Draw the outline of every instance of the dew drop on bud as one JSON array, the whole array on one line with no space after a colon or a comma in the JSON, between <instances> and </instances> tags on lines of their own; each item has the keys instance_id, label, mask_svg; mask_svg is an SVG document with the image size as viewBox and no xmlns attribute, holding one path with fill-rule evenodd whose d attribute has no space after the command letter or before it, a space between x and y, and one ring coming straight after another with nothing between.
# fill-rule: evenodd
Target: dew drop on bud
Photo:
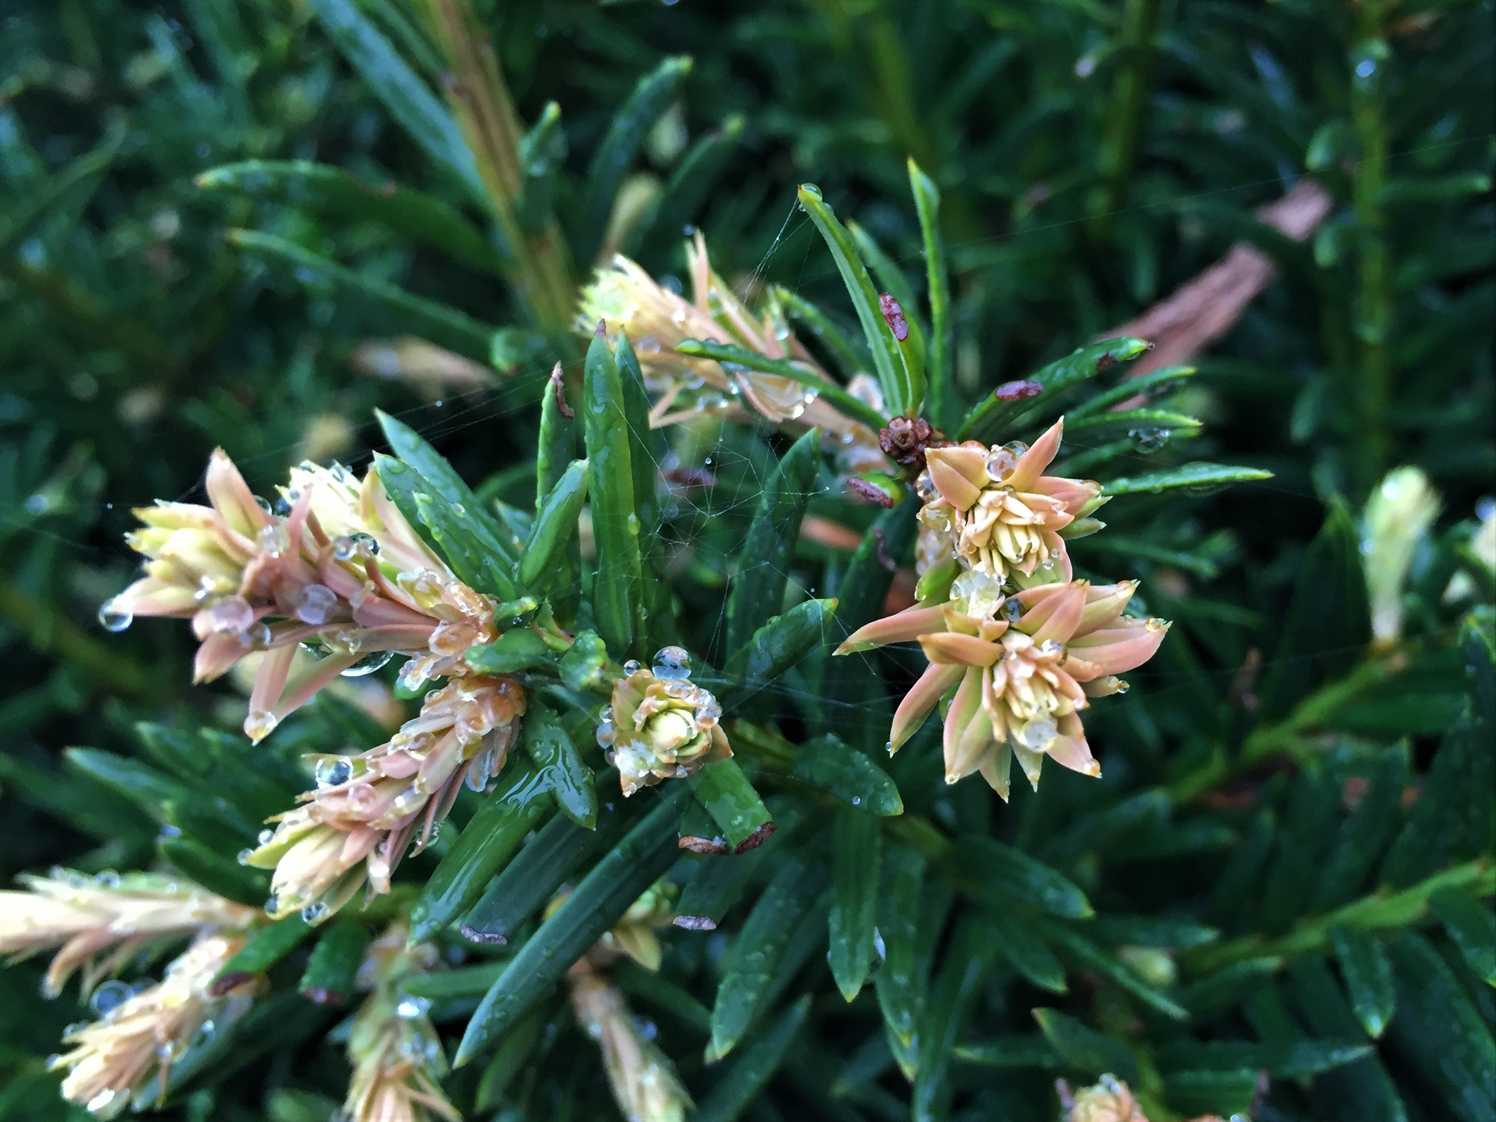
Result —
<instances>
[{"instance_id":1,"label":"dew drop on bud","mask_svg":"<svg viewBox=\"0 0 1496 1122\"><path fill-rule=\"evenodd\" d=\"M321 921L329 912L328 904L316 902L301 909L300 916L303 921L309 924L315 924Z\"/></svg>"},{"instance_id":2,"label":"dew drop on bud","mask_svg":"<svg viewBox=\"0 0 1496 1122\"><path fill-rule=\"evenodd\" d=\"M406 1019L413 1019L424 1015L430 1007L431 1003L427 998L408 995L402 995L395 1009L397 1016Z\"/></svg>"},{"instance_id":3,"label":"dew drop on bud","mask_svg":"<svg viewBox=\"0 0 1496 1122\"><path fill-rule=\"evenodd\" d=\"M653 672L656 677L667 680L681 680L689 678L692 671L692 663L688 651L678 646L667 646L656 652L653 661Z\"/></svg>"},{"instance_id":4,"label":"dew drop on bud","mask_svg":"<svg viewBox=\"0 0 1496 1122\"><path fill-rule=\"evenodd\" d=\"M112 599L103 603L98 612L98 621L107 630L115 633L122 632L130 627L133 622L133 613L115 607L116 601Z\"/></svg>"},{"instance_id":5,"label":"dew drop on bud","mask_svg":"<svg viewBox=\"0 0 1496 1122\"><path fill-rule=\"evenodd\" d=\"M278 726L279 720L270 710L257 709L249 711L243 723L243 730L251 739L257 741L269 735Z\"/></svg>"},{"instance_id":6,"label":"dew drop on bud","mask_svg":"<svg viewBox=\"0 0 1496 1122\"><path fill-rule=\"evenodd\" d=\"M289 536L284 527L278 524L272 523L260 528L257 537L259 545L268 554L273 557L277 557L286 552L290 545Z\"/></svg>"},{"instance_id":7,"label":"dew drop on bud","mask_svg":"<svg viewBox=\"0 0 1496 1122\"><path fill-rule=\"evenodd\" d=\"M100 1091L87 1102L85 1109L91 1114L100 1114L111 1106L118 1094L116 1090L106 1088Z\"/></svg>"},{"instance_id":8,"label":"dew drop on bud","mask_svg":"<svg viewBox=\"0 0 1496 1122\"><path fill-rule=\"evenodd\" d=\"M301 602L294 610L294 617L302 622L316 626L325 623L338 601L336 594L325 585L314 583L308 585L303 589Z\"/></svg>"},{"instance_id":9,"label":"dew drop on bud","mask_svg":"<svg viewBox=\"0 0 1496 1122\"><path fill-rule=\"evenodd\" d=\"M248 866L254 852L252 848L247 847L238 851L237 858L238 863L242 866Z\"/></svg>"},{"instance_id":10,"label":"dew drop on bud","mask_svg":"<svg viewBox=\"0 0 1496 1122\"><path fill-rule=\"evenodd\" d=\"M1055 639L1046 639L1038 645L1038 653L1042 656L1056 657L1062 655L1065 649L1064 644Z\"/></svg>"},{"instance_id":11,"label":"dew drop on bud","mask_svg":"<svg viewBox=\"0 0 1496 1122\"><path fill-rule=\"evenodd\" d=\"M359 677L374 673L389 663L394 656L394 652L388 651L377 651L363 657L340 673L345 677Z\"/></svg>"},{"instance_id":12,"label":"dew drop on bud","mask_svg":"<svg viewBox=\"0 0 1496 1122\"><path fill-rule=\"evenodd\" d=\"M1162 631L1166 631L1170 625L1169 621L1156 617L1150 617L1145 622L1145 626L1148 631L1156 633Z\"/></svg>"},{"instance_id":13,"label":"dew drop on bud","mask_svg":"<svg viewBox=\"0 0 1496 1122\"><path fill-rule=\"evenodd\" d=\"M318 787L323 788L339 786L345 783L352 777L353 769L352 763L346 759L323 759L316 764L314 771L314 777Z\"/></svg>"},{"instance_id":14,"label":"dew drop on bud","mask_svg":"<svg viewBox=\"0 0 1496 1122\"><path fill-rule=\"evenodd\" d=\"M622 668L625 675L631 675L636 673L642 669L642 664L637 660L630 660L625 662Z\"/></svg>"},{"instance_id":15,"label":"dew drop on bud","mask_svg":"<svg viewBox=\"0 0 1496 1122\"><path fill-rule=\"evenodd\" d=\"M265 497L258 495L254 495L253 497L256 504L267 514L271 514L273 511L272 503Z\"/></svg>"},{"instance_id":16,"label":"dew drop on bud","mask_svg":"<svg viewBox=\"0 0 1496 1122\"><path fill-rule=\"evenodd\" d=\"M110 980L97 987L90 998L90 1008L97 1017L107 1018L126 1001L133 996L133 991L127 983L117 980Z\"/></svg>"},{"instance_id":17,"label":"dew drop on bud","mask_svg":"<svg viewBox=\"0 0 1496 1122\"><path fill-rule=\"evenodd\" d=\"M1010 448L1000 446L992 449L985 462L985 467L988 475L995 479L1001 479L1011 472L1018 462L1018 456Z\"/></svg>"},{"instance_id":18,"label":"dew drop on bud","mask_svg":"<svg viewBox=\"0 0 1496 1122\"><path fill-rule=\"evenodd\" d=\"M229 595L219 600L206 610L209 628L213 632L219 634L242 634L255 622L253 609L247 600L241 595Z\"/></svg>"}]
</instances>

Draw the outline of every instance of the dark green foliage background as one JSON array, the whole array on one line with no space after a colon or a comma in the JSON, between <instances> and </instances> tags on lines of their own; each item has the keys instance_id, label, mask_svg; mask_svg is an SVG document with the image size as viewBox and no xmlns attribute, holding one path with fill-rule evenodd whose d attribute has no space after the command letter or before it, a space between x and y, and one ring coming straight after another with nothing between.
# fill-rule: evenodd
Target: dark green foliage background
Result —
<instances>
[{"instance_id":1,"label":"dark green foliage background","mask_svg":"<svg viewBox=\"0 0 1496 1122\"><path fill-rule=\"evenodd\" d=\"M1245 239L1270 254L1281 274L1172 401L1207 420L1206 436L1093 469L1103 481L1198 458L1266 467L1273 480L1220 493L1122 497L1108 507L1109 533L1075 548L1083 572L1143 578L1148 609L1179 621L1161 655L1087 722L1107 779L1058 774L1005 807L975 780L946 791L927 729L894 768L906 806L955 841L944 879L930 874L919 913L941 917L956 882L971 899L921 937L931 1019L965 1059L931 1053L913 1093L918 1117L1049 1119L1055 1073L1078 1079L1134 1064L1115 1041L1135 1042L1178 1112L1235 1108L1247 1070L1277 1069L1260 1119L1489 1119L1496 996L1431 914L1415 909L1385 931L1398 1011L1372 1057L1325 1073L1263 1052L1207 1063L1191 1040L1366 1043L1329 932L1256 971L1188 950L1170 997L1195 1015L1181 1028L1099 947L1144 941L1131 915L1214 924L1223 940L1314 931L1319 917L1377 890L1415 888L1449 869L1492 859L1491 639L1442 599L1482 496L1496 491L1496 382L1493 371L1496 14L1491 3L1119 2L480 3L523 121L557 101L570 146L554 209L575 239L590 158L635 82L669 54L695 58L678 99L691 140L740 117L740 142L691 206L662 216L630 249L655 274L682 272L681 226L704 229L719 273L782 284L855 326L830 256L793 197L803 181L872 234L923 290L920 234L903 163L912 154L942 189L963 405L1133 317ZM130 506L192 495L209 448L222 444L265 494L297 459L311 419L337 413L354 427L343 460L362 468L380 441L373 408L400 415L489 493L526 507L539 384L557 352L574 362L581 350L554 336L499 388L430 404L405 385L354 374L347 357L360 340L419 329L356 291L231 246L227 228L260 230L496 326L528 327L504 283L374 224L194 185L198 172L243 159L310 159L440 196L481 223L469 197L404 134L303 2L8 0L0 13L0 641L7 677L0 709L0 878L62 862L90 871L151 865L161 823L63 757L71 744L141 755L136 720L234 730L237 702L226 688L190 689L187 629L154 621L111 636L93 622L96 606L131 579ZM911 1089L891 1066L871 991L845 1006L815 948L781 1000L806 1025L747 1118L906 1118ZM1435 540L1414 558L1404 650L1394 665L1371 655L1355 519L1384 472L1418 464L1444 498ZM310 1120L341 1094L340 1052L316 1041L331 1022L299 1010L279 1040L168 1108L178 1118ZM676 589L692 648L710 654L725 583L760 477L787 445L739 432L719 450L722 521L687 508L671 533L699 549ZM887 702L915 666L894 655L848 677L813 660L742 710L796 735L833 730L861 749L881 746ZM0 972L0 1119L67 1117L41 1062L77 1008L39 999L35 964ZM594 1050L554 1009L547 1047L502 1117L589 1118L609 1107ZM1102 918L1042 921L984 876L984 835L1021 847L1074 880ZM1291 243L1251 217L1303 175L1309 161L1338 205L1310 244ZM271 740L272 779L294 793L298 752L361 739L348 714L319 704ZM694 1091L709 1093L702 1026L631 984ZM710 1009L722 943L675 932L665 975ZM794 579L832 596L842 569L802 548ZM1347 777L1370 777L1378 816L1346 814L1340 796ZM819 495L810 510L866 526L868 509ZM1068 995L1034 987L1051 951L1068 970ZM675 157L654 144L639 163L668 178ZM227 770L204 781L232 804L239 788ZM474 1083L464 1071L453 1092L475 1118ZM998 952L1029 939L1040 967ZM404 4L369 0L381 20Z\"/></svg>"}]
</instances>

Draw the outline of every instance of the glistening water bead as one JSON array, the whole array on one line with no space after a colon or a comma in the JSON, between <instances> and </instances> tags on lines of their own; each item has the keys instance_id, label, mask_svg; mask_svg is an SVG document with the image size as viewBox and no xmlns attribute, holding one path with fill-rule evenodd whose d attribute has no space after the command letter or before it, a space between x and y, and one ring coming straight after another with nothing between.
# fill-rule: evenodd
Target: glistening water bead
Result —
<instances>
[{"instance_id":1,"label":"glistening water bead","mask_svg":"<svg viewBox=\"0 0 1496 1122\"><path fill-rule=\"evenodd\" d=\"M666 680L681 680L689 678L692 671L692 664L689 652L678 646L666 646L655 653L652 667L655 677Z\"/></svg>"},{"instance_id":2,"label":"glistening water bead","mask_svg":"<svg viewBox=\"0 0 1496 1122\"><path fill-rule=\"evenodd\" d=\"M318 788L325 788L339 786L345 783L353 776L353 764L348 759L322 759L315 765L314 778Z\"/></svg>"},{"instance_id":3,"label":"glistening water bead","mask_svg":"<svg viewBox=\"0 0 1496 1122\"><path fill-rule=\"evenodd\" d=\"M98 618L100 625L110 632L119 633L129 628L133 622L133 613L116 608L115 601L111 599L103 604L98 611Z\"/></svg>"},{"instance_id":4,"label":"glistening water bead","mask_svg":"<svg viewBox=\"0 0 1496 1122\"><path fill-rule=\"evenodd\" d=\"M345 677L359 677L374 673L388 664L394 656L394 651L377 651L363 657L340 673Z\"/></svg>"}]
</instances>

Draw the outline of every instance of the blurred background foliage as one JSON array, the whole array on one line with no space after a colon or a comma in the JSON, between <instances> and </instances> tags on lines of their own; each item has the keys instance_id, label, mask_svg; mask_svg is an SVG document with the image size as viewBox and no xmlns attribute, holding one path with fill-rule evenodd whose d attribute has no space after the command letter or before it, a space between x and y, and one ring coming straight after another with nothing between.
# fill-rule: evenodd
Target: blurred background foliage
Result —
<instances>
[{"instance_id":1,"label":"blurred background foliage","mask_svg":"<svg viewBox=\"0 0 1496 1122\"><path fill-rule=\"evenodd\" d=\"M955 383L966 402L1132 320L1243 243L1276 271L1175 398L1209 425L1187 454L1268 467L1272 481L1215 495L1122 499L1102 567L1142 577L1149 608L1181 623L1131 695L1093 722L1106 782L1057 781L1005 808L969 787L904 795L955 837L994 833L1063 868L1102 910L1213 924L1222 934L1195 952L1132 947L1196 1019L1271 1044L1307 1037L1363 1042L1367 1018L1320 919L1379 886L1423 893L1386 923L1400 1021L1349 1069L1282 1063L1258 1118L1489 1119L1493 994L1424 904L1441 874L1488 896L1491 883L1489 616L1459 637L1462 615L1492 592L1473 551L1478 501L1496 491L1496 234L1490 175L1496 160L1496 19L1491 2L1065 0L1041 5L969 0L605 4L532 0L473 3L526 131L559 109L559 126L530 133L520 169L470 155L441 106L450 45L406 0L10 1L0 15L0 639L9 672L0 711L1 878L61 861L90 871L151 862L157 825L61 755L72 744L136 753L135 720L222 724L225 689L184 690L189 638L163 623L108 636L93 613L130 578L129 507L191 494L209 448L221 444L265 494L299 459L367 461L378 406L418 428L490 497L528 476L539 388L555 357L576 361L567 294L616 249L680 279L684 227L705 231L718 272L746 289L779 285L849 321L840 280L793 192L812 181L923 289L922 243L904 166L911 155L939 186L952 278ZM1081 955L1082 981L1058 999L992 965L962 1014L974 1024L921 1109L978 1118L1051 1118L1053 1073L1126 1065L1085 1032L1146 1038L1158 1013ZM749 1112L752 1117L905 1117L908 1097L866 995L849 1012L813 963L798 988L815 996L803 1046ZM1393 593L1402 621L1374 642L1364 576L1366 502L1399 465L1420 467L1441 502ZM34 997L34 972L0 973L0 1118L63 1117L40 1061L72 1012ZM174 1108L193 1118L314 1118L336 1060L291 1048ZM596 1056L547 1051L550 1075L509 1106L531 1117L589 1117ZM1183 1112L1255 1096L1181 1047L1146 1060ZM1327 218L1297 241L1254 216L1310 173L1332 199ZM1025 1069L1002 1050L1046 1001L1065 1005L1040 1023L1050 1050ZM1113 477L1182 455L1164 434L1146 434L1110 466ZM248 161L316 161L353 177L320 186L241 166ZM680 951L679 982L712 973L700 949ZM1455 898L1448 931L1489 930ZM328 733L317 710L284 756ZM821 512L861 527L867 514L829 500ZM403 70L367 53L370 32L404 61ZM507 219L492 203L516 174ZM802 557L810 586L827 560ZM1356 815L1377 792L1377 823Z\"/></svg>"}]
</instances>

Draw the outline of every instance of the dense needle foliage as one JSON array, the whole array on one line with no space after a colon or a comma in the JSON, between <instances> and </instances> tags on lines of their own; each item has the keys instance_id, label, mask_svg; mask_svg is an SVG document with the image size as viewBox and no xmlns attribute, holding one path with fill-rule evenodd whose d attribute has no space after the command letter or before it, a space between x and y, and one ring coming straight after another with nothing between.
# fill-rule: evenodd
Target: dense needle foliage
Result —
<instances>
[{"instance_id":1,"label":"dense needle foliage","mask_svg":"<svg viewBox=\"0 0 1496 1122\"><path fill-rule=\"evenodd\" d=\"M0 9L0 600L0 879L0 948L24 950L26 872L102 899L159 891L197 915L45 998L46 956L0 970L0 1119L83 1118L132 1106L176 1118L313 1122L346 1104L360 1122L389 1081L474 1119L678 1118L835 1119L1050 1120L1066 1114L1054 1085L1125 1079L1151 1122L1239 1113L1262 1122L1487 1122L1496 1112L1496 668L1494 656L1496 14L1490 0L1213 2L948 0L597 4L577 0L19 0ZM1054 766L1001 799L976 775L948 784L937 713L889 758L890 720L926 662L910 642L834 658L853 630L949 588L914 583L924 450L804 436L806 425L920 416L952 438L1030 442L1067 416L1053 475L1101 482L1105 530L1064 542L1077 578L1140 580L1126 618L1174 621L1155 657L1084 714L1101 778ZM154 499L203 504L203 465L221 446L254 491L295 509L294 465L343 463L390 507L380 556L422 556L487 599L444 615L434 588L400 586L437 627L474 624L456 662L426 675L313 636L312 653L362 669L244 735L249 673L189 687L194 641L183 622L95 614L138 574L121 538ZM335 894L288 895L266 819L343 782L422 707L457 727L481 708L487 745L447 785L452 812L427 847ZM47 1056L121 1027L121 1005L171 989L217 994L214 1017L149 1042L151 1077L70 1106ZM616 733L642 702L613 682L667 646L689 653L691 672L646 748L677 753L635 791ZM639 317L705 277L704 236L719 320L741 299L764 333L662 338ZM1222 260L1237 271L1172 319L1144 314ZM1258 214L1312 183L1324 205L1294 230ZM607 270L616 253L639 263L632 290ZM814 370L821 392L759 380ZM336 563L378 565L346 535ZM312 617L303 574L288 618Z\"/></svg>"}]
</instances>

